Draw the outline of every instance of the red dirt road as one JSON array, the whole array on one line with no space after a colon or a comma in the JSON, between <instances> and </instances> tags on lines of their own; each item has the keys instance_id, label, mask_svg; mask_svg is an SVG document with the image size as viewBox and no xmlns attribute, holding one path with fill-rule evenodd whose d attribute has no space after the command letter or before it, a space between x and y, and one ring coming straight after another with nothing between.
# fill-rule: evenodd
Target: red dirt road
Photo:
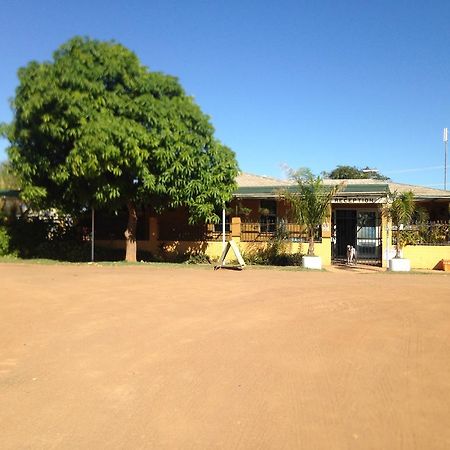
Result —
<instances>
[{"instance_id":1,"label":"red dirt road","mask_svg":"<svg viewBox=\"0 0 450 450\"><path fill-rule=\"evenodd\" d=\"M198 268L182 268L68 265L0 264L0 448L5 449L139 449L450 449L450 275L319 273L273 270L215 271Z\"/></svg>"}]
</instances>

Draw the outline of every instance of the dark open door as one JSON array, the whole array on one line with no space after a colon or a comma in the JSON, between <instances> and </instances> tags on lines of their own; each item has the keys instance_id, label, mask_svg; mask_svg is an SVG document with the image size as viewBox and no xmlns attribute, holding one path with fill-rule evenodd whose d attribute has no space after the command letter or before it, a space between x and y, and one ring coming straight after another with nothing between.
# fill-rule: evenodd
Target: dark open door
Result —
<instances>
[{"instance_id":1,"label":"dark open door","mask_svg":"<svg viewBox=\"0 0 450 450\"><path fill-rule=\"evenodd\" d=\"M345 262L347 259L347 246L351 245L356 248L357 256L357 262L362 263L376 265L381 265L381 228L379 212L375 210L347 209L338 209L334 211L332 219L333 232L332 241L332 259L336 262Z\"/></svg>"},{"instance_id":2,"label":"dark open door","mask_svg":"<svg viewBox=\"0 0 450 450\"><path fill-rule=\"evenodd\" d=\"M356 247L357 216L356 210L349 210L339 209L335 211L333 228L334 226L334 250L333 259L338 260L346 260L347 256L347 244Z\"/></svg>"}]
</instances>

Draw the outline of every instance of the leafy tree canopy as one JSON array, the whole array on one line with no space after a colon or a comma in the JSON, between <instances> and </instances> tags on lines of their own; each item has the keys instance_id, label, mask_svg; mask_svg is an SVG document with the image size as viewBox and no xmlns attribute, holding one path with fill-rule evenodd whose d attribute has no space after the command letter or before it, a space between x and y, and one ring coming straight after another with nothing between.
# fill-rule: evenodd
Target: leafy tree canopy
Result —
<instances>
[{"instance_id":1,"label":"leafy tree canopy","mask_svg":"<svg viewBox=\"0 0 450 450\"><path fill-rule=\"evenodd\" d=\"M359 168L355 166L342 165L338 165L336 168L329 172L325 172L324 171L322 175L326 178L335 179L368 179L385 180L389 180L390 178L370 169L367 167L363 168Z\"/></svg>"},{"instance_id":2,"label":"leafy tree canopy","mask_svg":"<svg viewBox=\"0 0 450 450\"><path fill-rule=\"evenodd\" d=\"M191 97L187 96L176 78L157 72L152 72L142 65L135 54L119 44L75 37L60 47L54 54L52 60L44 63L32 62L18 71L19 85L12 103L14 119L4 133L10 142L9 153L14 168L22 180L24 198L40 206L58 207L66 211L75 211L87 206L119 208L127 205L130 217L126 236L131 243L134 239L136 220L136 204L144 202L157 208L187 206L192 220L218 221L214 209L232 196L238 169L234 153L215 139L212 124Z\"/></svg>"}]
</instances>

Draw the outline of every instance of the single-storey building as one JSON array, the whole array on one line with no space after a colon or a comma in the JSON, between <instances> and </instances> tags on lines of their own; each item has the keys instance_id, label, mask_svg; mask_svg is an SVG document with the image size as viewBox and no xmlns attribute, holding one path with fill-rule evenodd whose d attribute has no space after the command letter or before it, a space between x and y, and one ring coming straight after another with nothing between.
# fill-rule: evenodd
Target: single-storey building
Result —
<instances>
[{"instance_id":1,"label":"single-storey building","mask_svg":"<svg viewBox=\"0 0 450 450\"><path fill-rule=\"evenodd\" d=\"M404 256L410 259L412 268L438 268L441 261L450 259L450 191L369 179L345 180L343 187L332 199L330 221L317 229L315 250L325 265L345 261L347 244L356 247L359 262L386 267L389 261L395 254L392 227L388 219L381 213L387 201L389 192L413 192L415 200L428 214L428 223L410 227L411 240L414 245L407 245L404 249ZM264 247L277 236L282 236L285 243L285 251L293 253L307 253L307 241L303 228L292 222L288 205L280 194L283 189L295 189L290 181L243 173L236 179L238 187L225 211L225 224L210 224L188 225L188 212L181 208L167 211L159 216L144 208L140 213L138 221L138 248L165 256L202 252L213 258L218 258L222 251L222 240L233 238L238 244L244 256ZM97 234L98 244L120 248L124 247L123 230L124 218L117 216L117 223L105 218L103 227L101 215L98 221L99 226ZM331 186L342 182L342 180L327 180L323 183Z\"/></svg>"},{"instance_id":2,"label":"single-storey building","mask_svg":"<svg viewBox=\"0 0 450 450\"><path fill-rule=\"evenodd\" d=\"M24 209L24 205L20 202L19 198L20 190L4 189L0 189L0 214L3 214L7 216L12 215L16 215L22 213Z\"/></svg>"}]
</instances>

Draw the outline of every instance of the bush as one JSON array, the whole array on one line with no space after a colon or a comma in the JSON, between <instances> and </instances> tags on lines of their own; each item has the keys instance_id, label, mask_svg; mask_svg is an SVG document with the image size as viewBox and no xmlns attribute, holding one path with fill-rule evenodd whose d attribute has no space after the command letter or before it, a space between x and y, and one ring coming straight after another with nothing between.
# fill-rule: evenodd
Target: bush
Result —
<instances>
[{"instance_id":1,"label":"bush","mask_svg":"<svg viewBox=\"0 0 450 450\"><path fill-rule=\"evenodd\" d=\"M48 222L40 220L36 218L29 219L25 217L22 217L8 224L8 230L10 237L10 246L21 258L27 258L40 257L36 255L38 247L49 240L50 226Z\"/></svg>"},{"instance_id":2,"label":"bush","mask_svg":"<svg viewBox=\"0 0 450 450\"><path fill-rule=\"evenodd\" d=\"M87 243L83 243L72 241L46 241L37 245L32 253L31 257L49 259L72 262L85 262L90 261L90 245Z\"/></svg>"},{"instance_id":3,"label":"bush","mask_svg":"<svg viewBox=\"0 0 450 450\"><path fill-rule=\"evenodd\" d=\"M4 256L10 254L10 237L7 228L3 226L0 226L0 256Z\"/></svg>"},{"instance_id":4,"label":"bush","mask_svg":"<svg viewBox=\"0 0 450 450\"><path fill-rule=\"evenodd\" d=\"M244 255L244 260L249 264L264 265L287 266L302 266L302 254L298 253L293 254L286 251L289 247L288 235L284 227L279 227L272 238L267 242L267 248L255 250Z\"/></svg>"},{"instance_id":5,"label":"bush","mask_svg":"<svg viewBox=\"0 0 450 450\"><path fill-rule=\"evenodd\" d=\"M187 260L184 262L187 264L211 264L211 260L209 256L204 253L199 252L197 253L193 253L189 255Z\"/></svg>"},{"instance_id":6,"label":"bush","mask_svg":"<svg viewBox=\"0 0 450 450\"><path fill-rule=\"evenodd\" d=\"M243 256L246 263L250 264L261 265L289 266L302 266L302 254L298 253L293 254L284 252L282 251L278 251L278 248L269 245L266 249L261 249L251 253L247 253Z\"/></svg>"}]
</instances>

